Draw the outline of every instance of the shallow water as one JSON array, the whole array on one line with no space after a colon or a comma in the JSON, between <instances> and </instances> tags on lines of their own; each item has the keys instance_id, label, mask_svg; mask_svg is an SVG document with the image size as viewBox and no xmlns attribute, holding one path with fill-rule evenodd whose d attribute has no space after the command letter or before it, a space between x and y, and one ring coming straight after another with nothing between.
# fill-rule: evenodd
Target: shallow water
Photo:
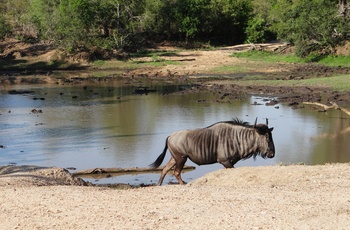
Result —
<instances>
[{"instance_id":1,"label":"shallow water","mask_svg":"<svg viewBox=\"0 0 350 230\"><path fill-rule=\"evenodd\" d=\"M339 111L331 111L327 113L321 113L309 108L295 110L288 106L279 104L279 110L272 106L265 106L262 97L249 97L244 100L230 101L230 103L214 103L216 97L208 93L163 95L183 88L185 86L151 86L158 92L152 92L147 95L134 94L135 89L116 82L108 85L49 86L45 85L4 87L0 89L0 146L0 166L9 164L72 167L80 170L101 167L146 167L155 160L164 148L165 140L168 135L177 130L204 127L219 121L228 120L235 116L251 123L258 117L260 123L265 123L265 118L269 118L269 126L275 127L273 134L277 155L272 159L256 158L238 162L235 167L247 166L272 165L278 163L291 163L322 164L330 162L346 162L350 161L349 146L350 130L345 129L350 126L350 120ZM159 173L120 176L102 179L86 179L95 183L120 183L141 184L155 183L159 177ZM214 170L223 168L218 164L197 167L196 170L184 173L182 178L186 181L190 181ZM9 94L8 90L24 88L33 92L23 94ZM171 175L166 178L165 182L176 181ZM170 158L168 153L163 165ZM252 105L255 101L264 105ZM195 165L188 160L187 165Z\"/></svg>"}]
</instances>

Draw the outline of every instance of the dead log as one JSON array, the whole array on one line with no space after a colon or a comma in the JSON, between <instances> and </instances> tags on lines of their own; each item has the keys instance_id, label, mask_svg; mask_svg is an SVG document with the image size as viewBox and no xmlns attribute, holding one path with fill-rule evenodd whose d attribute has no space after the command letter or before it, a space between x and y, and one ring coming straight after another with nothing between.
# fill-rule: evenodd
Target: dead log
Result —
<instances>
[{"instance_id":1,"label":"dead log","mask_svg":"<svg viewBox=\"0 0 350 230\"><path fill-rule=\"evenodd\" d=\"M333 102L332 101L330 106L320 103L316 102L303 102L303 104L311 105L315 105L323 108L323 111L321 112L325 112L330 109L339 109L339 106L335 103Z\"/></svg>"},{"instance_id":2,"label":"dead log","mask_svg":"<svg viewBox=\"0 0 350 230\"><path fill-rule=\"evenodd\" d=\"M97 168L85 170L82 170L72 173L74 176L79 176L97 174L120 174L124 175L126 174L145 173L152 173L161 171L165 167L160 167L156 169L150 168L143 168L133 167L131 168ZM185 165L183 169L186 170L193 170L196 168L193 166L189 166Z\"/></svg>"},{"instance_id":3,"label":"dead log","mask_svg":"<svg viewBox=\"0 0 350 230\"><path fill-rule=\"evenodd\" d=\"M329 106L321 103L313 102L302 102L305 104L309 105L313 105L318 106L323 108L324 109L320 112L325 112L328 110L332 109L336 109L340 110L349 116L350 116L350 111L344 108L339 107L335 102L331 102L331 105ZM312 139L325 138L336 138L340 135L342 135L346 133L350 132L350 127L348 127L343 130L333 134L323 134L319 135Z\"/></svg>"},{"instance_id":4,"label":"dead log","mask_svg":"<svg viewBox=\"0 0 350 230\"><path fill-rule=\"evenodd\" d=\"M343 108L338 108L345 113L350 116L350 110Z\"/></svg>"},{"instance_id":5,"label":"dead log","mask_svg":"<svg viewBox=\"0 0 350 230\"><path fill-rule=\"evenodd\" d=\"M335 109L343 111L344 113L350 116L350 110L343 108L339 107L335 102L331 102L331 105L329 106L321 103L315 102L303 102L304 104L311 105L315 105L323 108L322 112L325 112L330 109Z\"/></svg>"}]
</instances>

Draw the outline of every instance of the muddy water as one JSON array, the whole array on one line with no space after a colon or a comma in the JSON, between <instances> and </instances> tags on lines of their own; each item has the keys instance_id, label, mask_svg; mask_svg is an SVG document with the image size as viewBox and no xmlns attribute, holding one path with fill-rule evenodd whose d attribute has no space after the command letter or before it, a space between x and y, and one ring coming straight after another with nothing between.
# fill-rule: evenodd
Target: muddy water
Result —
<instances>
[{"instance_id":1,"label":"muddy water","mask_svg":"<svg viewBox=\"0 0 350 230\"><path fill-rule=\"evenodd\" d=\"M146 167L156 159L163 149L166 137L174 131L208 126L218 121L228 120L236 116L252 123L257 116L260 122L265 122L265 117L269 118L269 124L275 128L273 133L276 150L276 157L272 159L250 159L237 163L236 167L295 163L320 164L331 162L348 162L350 158L349 150L350 124L350 120L339 111L321 113L309 108L295 110L288 106L279 104L279 110L273 106L265 106L264 98L255 96L227 103L214 103L216 97L207 93L189 94L185 95L168 93L182 89L184 86L151 86L156 91L143 95L135 94L136 87L130 87L117 83L107 85L71 86L24 86L4 87L0 89L0 166L9 164L72 167L80 170L101 167ZM105 178L91 178L87 180L97 183L126 183L135 184L156 182L160 174L139 174ZM205 166L199 166L196 170L182 174L185 181L190 181L214 170L222 168L219 164ZM29 90L23 94L8 94L9 90L24 90ZM165 182L176 181L173 176L168 176ZM189 160L188 165L194 165Z\"/></svg>"}]
</instances>

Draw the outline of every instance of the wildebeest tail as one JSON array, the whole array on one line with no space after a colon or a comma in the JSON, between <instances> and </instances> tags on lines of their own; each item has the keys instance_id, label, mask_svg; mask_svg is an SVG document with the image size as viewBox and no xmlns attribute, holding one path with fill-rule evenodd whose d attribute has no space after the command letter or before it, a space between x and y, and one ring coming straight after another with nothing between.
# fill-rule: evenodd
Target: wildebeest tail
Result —
<instances>
[{"instance_id":1,"label":"wildebeest tail","mask_svg":"<svg viewBox=\"0 0 350 230\"><path fill-rule=\"evenodd\" d=\"M168 150L168 144L167 146L168 140L169 137L166 138L165 147L163 151L158 157L155 162L154 161L151 165L150 163L150 167L154 168L158 168L162 163L166 154L167 148Z\"/></svg>"}]
</instances>

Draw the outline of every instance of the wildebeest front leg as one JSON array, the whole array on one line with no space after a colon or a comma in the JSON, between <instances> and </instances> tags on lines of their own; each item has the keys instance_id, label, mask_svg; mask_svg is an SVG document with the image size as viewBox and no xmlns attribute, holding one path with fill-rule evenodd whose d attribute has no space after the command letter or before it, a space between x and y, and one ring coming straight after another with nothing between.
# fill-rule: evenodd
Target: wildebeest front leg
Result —
<instances>
[{"instance_id":1,"label":"wildebeest front leg","mask_svg":"<svg viewBox=\"0 0 350 230\"><path fill-rule=\"evenodd\" d=\"M174 174L180 185L181 184L185 184L186 183L182 180L181 176L181 172L183 168L185 163L187 160L187 156L180 156L182 157L178 159L176 163L175 169L174 170Z\"/></svg>"},{"instance_id":2,"label":"wildebeest front leg","mask_svg":"<svg viewBox=\"0 0 350 230\"><path fill-rule=\"evenodd\" d=\"M175 166L176 162L174 158L172 157L169 161L165 166L162 171L161 176L157 184L159 186L161 185L163 181L165 176L168 172L169 170Z\"/></svg>"},{"instance_id":3,"label":"wildebeest front leg","mask_svg":"<svg viewBox=\"0 0 350 230\"><path fill-rule=\"evenodd\" d=\"M220 163L226 168L234 168L234 166L232 162L233 161L228 160L227 161L219 162Z\"/></svg>"},{"instance_id":4,"label":"wildebeest front leg","mask_svg":"<svg viewBox=\"0 0 350 230\"><path fill-rule=\"evenodd\" d=\"M220 159L219 158L218 163L222 164L225 168L234 168L234 165L241 159L238 157L234 157L232 158L224 159Z\"/></svg>"}]
</instances>

